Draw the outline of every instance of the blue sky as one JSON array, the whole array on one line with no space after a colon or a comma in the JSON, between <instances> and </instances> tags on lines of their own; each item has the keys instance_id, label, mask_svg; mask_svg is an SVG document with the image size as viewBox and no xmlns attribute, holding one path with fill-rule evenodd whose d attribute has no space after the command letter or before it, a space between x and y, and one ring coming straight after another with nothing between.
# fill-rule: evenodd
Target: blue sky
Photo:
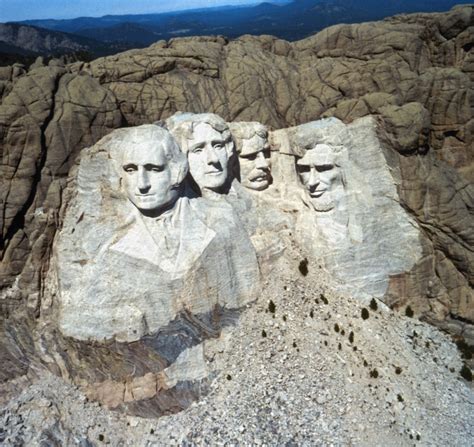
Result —
<instances>
[{"instance_id":1,"label":"blue sky","mask_svg":"<svg viewBox=\"0 0 474 447\"><path fill-rule=\"evenodd\" d=\"M0 22L53 18L58 19L85 16L97 17L109 14L135 14L161 12L173 10L229 5L234 5L258 3L258 0L0 0Z\"/></svg>"}]
</instances>

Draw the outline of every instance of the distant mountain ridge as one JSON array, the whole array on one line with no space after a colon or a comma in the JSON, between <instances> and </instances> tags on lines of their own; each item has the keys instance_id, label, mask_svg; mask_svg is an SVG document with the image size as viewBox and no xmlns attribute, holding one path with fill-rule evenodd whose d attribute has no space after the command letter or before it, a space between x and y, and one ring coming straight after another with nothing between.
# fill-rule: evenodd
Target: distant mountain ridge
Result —
<instances>
[{"instance_id":1,"label":"distant mountain ridge","mask_svg":"<svg viewBox=\"0 0 474 447\"><path fill-rule=\"evenodd\" d=\"M100 42L94 41L85 37L68 33L48 30L43 28L12 23L0 24L0 41L35 53L55 52L84 51L94 49L98 46L103 46Z\"/></svg>"},{"instance_id":2,"label":"distant mountain ridge","mask_svg":"<svg viewBox=\"0 0 474 447\"><path fill-rule=\"evenodd\" d=\"M31 25L53 30L73 33L83 29L112 27L122 23L149 24L159 24L177 16L218 14L230 12L234 14L241 10L250 10L255 7L263 4L274 6L285 5L293 2L293 0L274 0L266 2L256 2L250 5L229 5L206 8L199 8L157 13L115 15L111 14L100 17L94 17L84 16L71 19L37 19L18 22L24 24Z\"/></svg>"},{"instance_id":3,"label":"distant mountain ridge","mask_svg":"<svg viewBox=\"0 0 474 447\"><path fill-rule=\"evenodd\" d=\"M108 43L88 37L65 32L55 31L39 27L14 23L0 24L0 65L12 63L16 60L23 63L31 61L39 56L46 56L53 57L75 55L81 59L92 59L99 56L111 54L127 49L130 46L122 46L116 42Z\"/></svg>"},{"instance_id":4,"label":"distant mountain ridge","mask_svg":"<svg viewBox=\"0 0 474 447\"><path fill-rule=\"evenodd\" d=\"M101 28L87 28L80 31L80 35L83 36L107 43L116 42L121 42L130 46L147 46L162 38L160 33L146 28L136 23L130 22L124 22L109 27Z\"/></svg>"},{"instance_id":5,"label":"distant mountain ridge","mask_svg":"<svg viewBox=\"0 0 474 447\"><path fill-rule=\"evenodd\" d=\"M54 56L80 52L85 52L87 60L97 57L112 54L132 48L145 47L157 41L178 37L206 35L223 35L231 39L246 34L259 35L270 34L289 41L299 40L329 26L340 23L355 23L378 20L392 15L419 11L428 12L448 10L457 3L471 3L465 0L394 0L390 2L381 2L377 0L277 0L246 6L229 6L151 14L125 15L109 15L97 18L93 17L82 17L65 20L30 20L19 23L0 24L0 42L5 50L0 49L0 65L10 63L15 54L24 57L24 51L30 52L34 55ZM7 59L4 54L10 55Z\"/></svg>"},{"instance_id":6,"label":"distant mountain ridge","mask_svg":"<svg viewBox=\"0 0 474 447\"><path fill-rule=\"evenodd\" d=\"M184 36L221 34L233 39L244 34L271 34L290 41L302 39L328 26L339 23L355 23L382 19L386 17L401 13L446 11L457 4L470 3L466 0L394 0L390 2L381 2L377 0L279 0L247 6L233 6L179 11L155 14L119 15L109 15L97 18L91 17L83 17L67 20L29 20L22 23L59 31L74 33L89 37L95 36L99 39L110 41L105 32L110 27L112 34L117 26L126 23L134 24L144 28L143 34L152 32L165 39L176 36L178 30L186 30ZM148 42L147 38L139 37L135 41Z\"/></svg>"}]
</instances>

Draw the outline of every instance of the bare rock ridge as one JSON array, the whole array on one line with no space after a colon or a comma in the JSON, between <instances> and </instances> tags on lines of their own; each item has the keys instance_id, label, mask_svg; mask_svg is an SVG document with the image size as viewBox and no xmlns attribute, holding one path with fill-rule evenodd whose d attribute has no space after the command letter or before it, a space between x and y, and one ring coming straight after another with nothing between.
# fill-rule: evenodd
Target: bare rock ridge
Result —
<instances>
[{"instance_id":1,"label":"bare rock ridge","mask_svg":"<svg viewBox=\"0 0 474 447\"><path fill-rule=\"evenodd\" d=\"M220 333L235 324L241 311L258 299L263 281L295 246L306 256L300 270L318 264L333 277L332 287L365 303L374 298L394 308L407 309L473 342L474 298L473 157L473 7L465 5L445 14L402 15L383 22L335 26L293 45L269 36L241 38L230 42L221 37L180 38L86 63L4 67L0 69L1 207L0 304L2 308L0 354L7 368L1 370L2 382L45 368L80 386L94 399L132 414L150 416L179 411L206 392L212 377L206 363Z\"/></svg>"},{"instance_id":2,"label":"bare rock ridge","mask_svg":"<svg viewBox=\"0 0 474 447\"><path fill-rule=\"evenodd\" d=\"M208 391L212 377L207 362L222 341L222 331L232 331L243 308L252 306L262 292L261 279L272 277L277 266L289 261L294 246L301 253L300 272L307 276L308 264L322 267L332 276L331 288L367 304L371 300L386 301L393 276L399 283L408 282L430 242L416 221L399 204L397 166L386 161L393 150L383 138L383 122L371 116L360 118L348 125L332 117L272 132L259 122L236 122L229 125L216 114L177 113L165 121L115 130L84 151L70 173L66 193L68 200L61 208L61 227L56 234L48 262L35 325L27 331L14 317L7 321L6 332L12 341L4 346L14 360L20 351L37 368L46 368L81 387L88 396L112 409L120 409L137 416L152 417L183 410ZM414 310L429 306L429 297L422 297Z\"/></svg>"},{"instance_id":3,"label":"bare rock ridge","mask_svg":"<svg viewBox=\"0 0 474 447\"><path fill-rule=\"evenodd\" d=\"M2 65L7 65L7 61L11 60L15 60L15 54L27 56L32 62L38 57L60 57L64 60L74 61L81 60L90 60L94 57L102 56L130 48L120 44L110 44L102 42L86 37L24 24L14 23L0 23L0 51L2 55Z\"/></svg>"},{"instance_id":4,"label":"bare rock ridge","mask_svg":"<svg viewBox=\"0 0 474 447\"><path fill-rule=\"evenodd\" d=\"M56 53L64 52L83 51L88 49L85 45L68 38L68 35L64 33L55 33L29 26L23 26L16 24L0 24L0 40L4 42L37 54L45 52Z\"/></svg>"}]
</instances>

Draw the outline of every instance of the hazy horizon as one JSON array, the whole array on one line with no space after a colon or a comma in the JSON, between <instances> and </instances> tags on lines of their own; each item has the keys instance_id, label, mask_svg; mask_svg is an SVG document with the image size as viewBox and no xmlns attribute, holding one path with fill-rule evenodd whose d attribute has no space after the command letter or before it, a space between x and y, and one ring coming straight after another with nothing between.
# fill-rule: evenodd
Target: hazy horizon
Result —
<instances>
[{"instance_id":1,"label":"hazy horizon","mask_svg":"<svg viewBox=\"0 0 474 447\"><path fill-rule=\"evenodd\" d=\"M21 0L22 8L18 8L19 0L0 0L0 22L8 22L43 19L71 19L79 17L100 17L108 15L147 14L177 11L200 8L206 8L231 5L233 6L257 4L266 1L273 3L282 3L282 0L166 0L157 2L156 0L136 0L132 2L128 0L104 0L100 3L95 0L77 0L67 3L62 0L48 0L44 1L34 0Z\"/></svg>"}]
</instances>

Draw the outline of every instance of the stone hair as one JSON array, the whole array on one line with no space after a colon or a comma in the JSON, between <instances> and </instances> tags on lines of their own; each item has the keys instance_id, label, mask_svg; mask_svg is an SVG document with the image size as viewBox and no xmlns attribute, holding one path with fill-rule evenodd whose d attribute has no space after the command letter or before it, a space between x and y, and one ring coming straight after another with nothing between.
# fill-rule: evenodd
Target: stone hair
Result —
<instances>
[{"instance_id":1,"label":"stone hair","mask_svg":"<svg viewBox=\"0 0 474 447\"><path fill-rule=\"evenodd\" d=\"M202 114L190 114L186 117L187 113L182 115L182 119L178 119L167 122L169 129L178 140L183 152L187 153L187 145L182 143L186 140L191 140L193 137L193 133L196 126L200 124L206 124L208 125L221 134L226 144L232 140L231 132L227 123L219 116L211 113L204 113Z\"/></svg>"},{"instance_id":2,"label":"stone hair","mask_svg":"<svg viewBox=\"0 0 474 447\"><path fill-rule=\"evenodd\" d=\"M256 135L266 140L268 137L268 131L267 127L260 123L256 122L238 122L229 124L236 146L236 150L239 154L242 149L242 141L247 140L252 138Z\"/></svg>"},{"instance_id":3,"label":"stone hair","mask_svg":"<svg viewBox=\"0 0 474 447\"><path fill-rule=\"evenodd\" d=\"M168 129L162 126L154 124L148 124L128 129L124 129L122 133L122 137L112 150L113 157L119 174L122 175L122 171L121 166L124 156L130 149L133 145L138 144L143 141L156 140L157 144L157 148L161 147L165 156L169 163L170 168L173 173L173 178L177 178L179 184L184 177L182 173L187 173L188 169L188 163L186 158L175 139Z\"/></svg>"}]
</instances>

